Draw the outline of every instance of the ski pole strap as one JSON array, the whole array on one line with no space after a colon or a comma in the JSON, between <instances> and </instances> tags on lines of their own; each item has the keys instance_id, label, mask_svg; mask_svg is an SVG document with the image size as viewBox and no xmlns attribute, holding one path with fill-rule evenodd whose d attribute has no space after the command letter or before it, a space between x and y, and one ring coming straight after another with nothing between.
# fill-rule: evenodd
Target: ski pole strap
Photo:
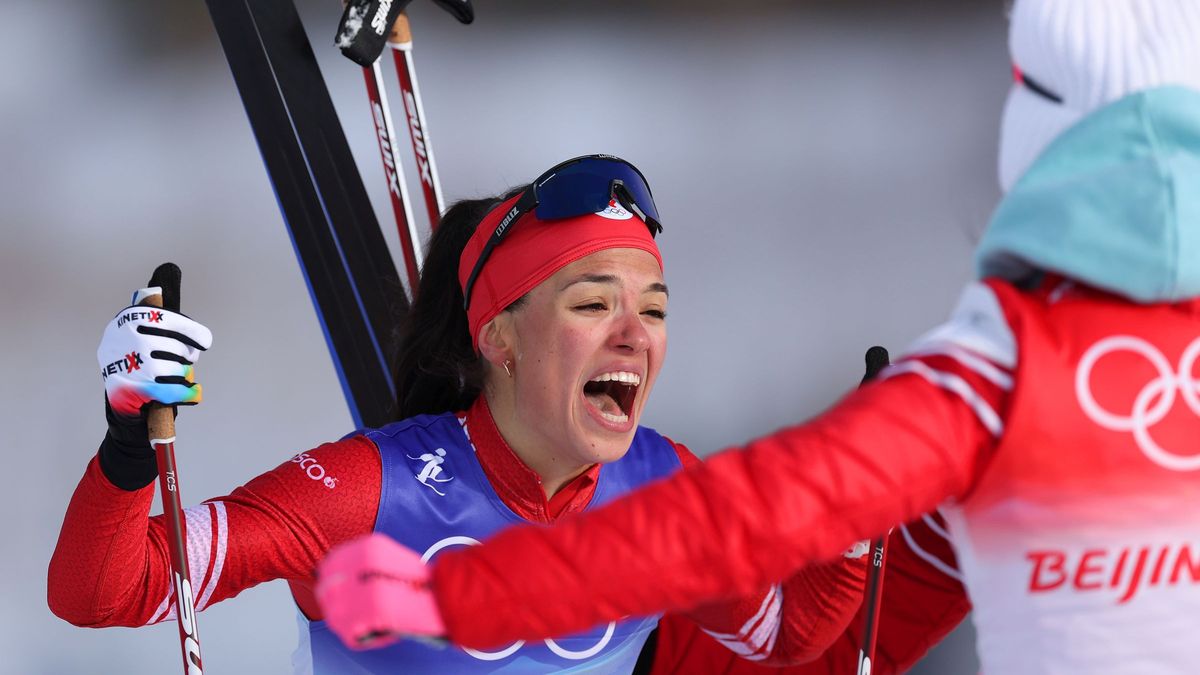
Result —
<instances>
[{"instance_id":1,"label":"ski pole strap","mask_svg":"<svg viewBox=\"0 0 1200 675\"><path fill-rule=\"evenodd\" d=\"M402 11L410 4L411 0L349 0L338 27L335 43L346 57L364 67L372 65L379 57L391 32L391 28ZM474 20L474 11L470 0L435 0L435 4L448 12L461 23L468 24Z\"/></svg>"},{"instance_id":2,"label":"ski pole strap","mask_svg":"<svg viewBox=\"0 0 1200 675\"><path fill-rule=\"evenodd\" d=\"M346 57L364 67L369 67L377 61L384 48L386 39L395 20L411 0L350 0L347 4L338 27L335 43Z\"/></svg>"}]
</instances>

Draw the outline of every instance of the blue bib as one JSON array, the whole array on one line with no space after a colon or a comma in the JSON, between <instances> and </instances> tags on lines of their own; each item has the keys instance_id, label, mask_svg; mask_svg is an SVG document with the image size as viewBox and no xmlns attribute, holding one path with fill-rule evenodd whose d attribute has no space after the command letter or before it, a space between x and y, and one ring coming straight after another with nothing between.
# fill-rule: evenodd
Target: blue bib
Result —
<instances>
[{"instance_id":1,"label":"blue bib","mask_svg":"<svg viewBox=\"0 0 1200 675\"><path fill-rule=\"evenodd\" d=\"M476 457L465 419L449 413L414 417L364 434L377 445L382 461L381 499L375 529L423 555L426 563L445 549L476 544L508 526L527 522L510 510L493 490ZM330 674L433 673L630 673L646 639L656 625L659 617L629 618L581 633L552 640L516 644L483 652L454 647L436 648L408 639L385 648L358 652L347 649L322 622L310 622L301 617L301 643L293 660L297 673ZM672 444L654 431L640 426L628 451L620 460L601 466L589 509L678 470L681 465Z\"/></svg>"}]
</instances>

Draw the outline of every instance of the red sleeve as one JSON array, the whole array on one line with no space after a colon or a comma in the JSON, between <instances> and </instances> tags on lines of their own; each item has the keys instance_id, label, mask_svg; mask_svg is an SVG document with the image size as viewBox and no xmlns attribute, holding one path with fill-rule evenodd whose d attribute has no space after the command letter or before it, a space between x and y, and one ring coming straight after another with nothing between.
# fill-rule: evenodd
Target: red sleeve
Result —
<instances>
[{"instance_id":1,"label":"red sleeve","mask_svg":"<svg viewBox=\"0 0 1200 675\"><path fill-rule=\"evenodd\" d=\"M934 513L894 529L889 539L877 636L875 659L871 668L872 675L885 675L906 672L958 625L970 611L970 604L961 581L955 556L946 536L944 520ZM848 629L820 659L805 669L790 670L788 675L831 675L856 672L864 624L864 608L850 623Z\"/></svg>"},{"instance_id":2,"label":"red sleeve","mask_svg":"<svg viewBox=\"0 0 1200 675\"><path fill-rule=\"evenodd\" d=\"M815 421L780 431L740 449L724 453L590 513L566 520L558 528L513 528L480 546L444 554L432 572L439 605L451 637L464 646L487 648L519 638L536 639L575 631L622 616L688 610L711 598L753 593L812 562L832 559L852 543L929 512L946 498L964 494L979 472L995 439L992 430L961 392L920 372L897 369L897 375L857 390ZM509 608L498 615L493 607Z\"/></svg>"},{"instance_id":3,"label":"red sleeve","mask_svg":"<svg viewBox=\"0 0 1200 675\"><path fill-rule=\"evenodd\" d=\"M359 436L304 452L225 496L185 509L190 573L198 611L266 580L286 578L302 585L311 581L315 564L333 544L373 530L380 495L381 465L376 447L364 437ZM48 599L51 610L60 617L79 626L138 626L174 618L174 601L171 592L164 516L149 517L155 491L153 485L130 493L110 484L93 458L72 497L49 568Z\"/></svg>"},{"instance_id":4,"label":"red sleeve","mask_svg":"<svg viewBox=\"0 0 1200 675\"><path fill-rule=\"evenodd\" d=\"M817 657L841 635L861 603L866 573L865 557L855 560L839 557L833 562L805 567L780 584L773 584L750 595L709 604L690 610L684 615L709 638L703 642L718 644L725 650L749 661L775 665L807 662ZM671 441L685 469L703 464L684 445Z\"/></svg>"},{"instance_id":5,"label":"red sleeve","mask_svg":"<svg viewBox=\"0 0 1200 675\"><path fill-rule=\"evenodd\" d=\"M776 673L778 669L748 661L736 655L704 632L691 620L683 615L669 614L660 619L654 652L654 657L650 671L651 675L672 675L682 673L704 673L708 675L729 675L733 673Z\"/></svg>"}]
</instances>

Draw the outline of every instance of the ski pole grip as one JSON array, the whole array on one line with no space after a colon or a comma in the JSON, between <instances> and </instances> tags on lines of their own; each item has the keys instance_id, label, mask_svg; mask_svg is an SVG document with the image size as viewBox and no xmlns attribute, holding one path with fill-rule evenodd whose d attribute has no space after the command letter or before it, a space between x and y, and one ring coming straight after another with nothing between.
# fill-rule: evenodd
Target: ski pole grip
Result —
<instances>
[{"instance_id":1,"label":"ski pole grip","mask_svg":"<svg viewBox=\"0 0 1200 675\"><path fill-rule=\"evenodd\" d=\"M391 34L389 35L388 42L394 45L400 45L407 44L412 42L412 36L410 24L406 12L402 11L397 17L396 21L393 25Z\"/></svg>"},{"instance_id":2,"label":"ski pole grip","mask_svg":"<svg viewBox=\"0 0 1200 675\"><path fill-rule=\"evenodd\" d=\"M152 401L147 412L147 422L150 440L160 440L173 439L175 435L173 410L168 406ZM163 308L163 299L161 294L155 294L144 298L138 305L159 308Z\"/></svg>"}]
</instances>

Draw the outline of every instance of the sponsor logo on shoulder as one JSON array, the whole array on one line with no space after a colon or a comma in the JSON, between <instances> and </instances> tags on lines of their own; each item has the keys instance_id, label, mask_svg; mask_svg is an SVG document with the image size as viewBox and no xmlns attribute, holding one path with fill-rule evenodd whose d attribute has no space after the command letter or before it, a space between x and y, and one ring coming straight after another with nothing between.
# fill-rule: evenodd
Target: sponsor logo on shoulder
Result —
<instances>
[{"instance_id":1,"label":"sponsor logo on shoulder","mask_svg":"<svg viewBox=\"0 0 1200 675\"><path fill-rule=\"evenodd\" d=\"M310 479L316 481L321 482L327 489L334 489L339 481L337 478L327 475L326 469L307 453L301 453L292 458L292 463L297 463Z\"/></svg>"}]
</instances>

